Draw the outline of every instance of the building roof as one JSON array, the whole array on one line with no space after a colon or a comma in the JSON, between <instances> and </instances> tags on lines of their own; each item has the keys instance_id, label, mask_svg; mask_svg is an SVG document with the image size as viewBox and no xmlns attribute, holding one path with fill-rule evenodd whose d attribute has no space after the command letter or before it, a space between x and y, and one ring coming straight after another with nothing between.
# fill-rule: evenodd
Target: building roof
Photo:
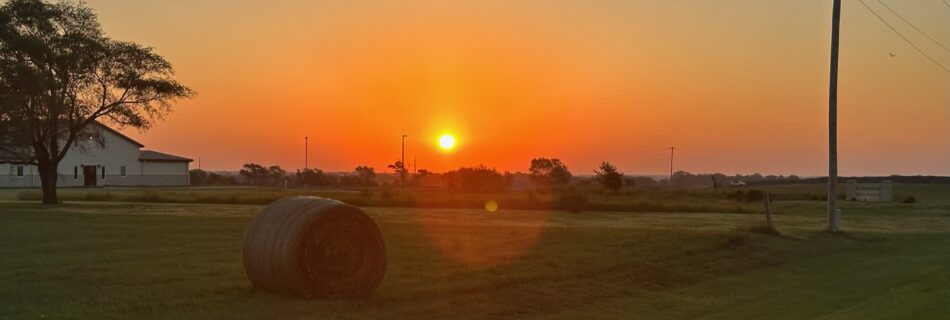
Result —
<instances>
[{"instance_id":1,"label":"building roof","mask_svg":"<svg viewBox=\"0 0 950 320\"><path fill-rule=\"evenodd\" d=\"M11 160L16 159L15 155L11 153L8 151L0 149L0 160Z\"/></svg>"},{"instance_id":2,"label":"building roof","mask_svg":"<svg viewBox=\"0 0 950 320\"><path fill-rule=\"evenodd\" d=\"M15 154L5 150L0 150L0 163L18 163L22 162L22 159Z\"/></svg>"},{"instance_id":3,"label":"building roof","mask_svg":"<svg viewBox=\"0 0 950 320\"><path fill-rule=\"evenodd\" d=\"M116 135L133 144L138 146L140 148L144 147L144 145L123 134L120 132L106 125L101 123L102 122L95 121L94 124L99 126L99 127Z\"/></svg>"},{"instance_id":4,"label":"building roof","mask_svg":"<svg viewBox=\"0 0 950 320\"><path fill-rule=\"evenodd\" d=\"M139 161L160 162L191 162L194 160L187 158L173 155L150 150L141 150Z\"/></svg>"}]
</instances>

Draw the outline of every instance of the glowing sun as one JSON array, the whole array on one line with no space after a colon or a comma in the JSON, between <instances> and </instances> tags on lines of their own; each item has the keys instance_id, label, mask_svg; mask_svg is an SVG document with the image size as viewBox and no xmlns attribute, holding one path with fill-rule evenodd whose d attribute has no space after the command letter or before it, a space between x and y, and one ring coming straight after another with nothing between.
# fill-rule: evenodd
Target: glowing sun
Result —
<instances>
[{"instance_id":1,"label":"glowing sun","mask_svg":"<svg viewBox=\"0 0 950 320\"><path fill-rule=\"evenodd\" d=\"M439 139L438 143L440 148L444 150L450 150L454 148L455 146L456 141L454 137L453 136L448 134L443 134Z\"/></svg>"}]
</instances>

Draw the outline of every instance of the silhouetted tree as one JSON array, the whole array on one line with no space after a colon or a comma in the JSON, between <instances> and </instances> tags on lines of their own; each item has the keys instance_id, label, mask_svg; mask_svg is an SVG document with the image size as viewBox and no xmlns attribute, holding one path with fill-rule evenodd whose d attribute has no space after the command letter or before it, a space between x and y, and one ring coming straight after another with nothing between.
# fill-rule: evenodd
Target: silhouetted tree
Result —
<instances>
[{"instance_id":1,"label":"silhouetted tree","mask_svg":"<svg viewBox=\"0 0 950 320\"><path fill-rule=\"evenodd\" d=\"M355 168L355 172L359 182L359 186L365 187L376 186L377 184L375 178L375 173L374 168L367 166L359 166Z\"/></svg>"},{"instance_id":2,"label":"silhouetted tree","mask_svg":"<svg viewBox=\"0 0 950 320\"><path fill-rule=\"evenodd\" d=\"M286 180L287 172L280 167L276 165L271 165L273 166L268 167L267 174L267 182L272 185L279 185Z\"/></svg>"},{"instance_id":3,"label":"silhouetted tree","mask_svg":"<svg viewBox=\"0 0 950 320\"><path fill-rule=\"evenodd\" d=\"M189 171L190 180L190 184L195 186L212 185L222 186L227 185L239 185L234 177L234 176L221 174L213 172L209 172L201 169L193 169Z\"/></svg>"},{"instance_id":4,"label":"silhouetted tree","mask_svg":"<svg viewBox=\"0 0 950 320\"><path fill-rule=\"evenodd\" d=\"M248 184L253 185L259 185L263 183L266 179L267 175L267 169L259 164L252 163L248 163L243 165L239 173L245 180Z\"/></svg>"},{"instance_id":5,"label":"silhouetted tree","mask_svg":"<svg viewBox=\"0 0 950 320\"><path fill-rule=\"evenodd\" d=\"M189 181L191 185L208 185L209 172L199 169L193 169L189 171Z\"/></svg>"},{"instance_id":6,"label":"silhouetted tree","mask_svg":"<svg viewBox=\"0 0 950 320\"><path fill-rule=\"evenodd\" d=\"M567 167L559 159L537 158L531 161L531 165L529 169L530 177L536 184L547 187L562 186L568 184L572 176Z\"/></svg>"},{"instance_id":7,"label":"silhouetted tree","mask_svg":"<svg viewBox=\"0 0 950 320\"><path fill-rule=\"evenodd\" d=\"M58 165L78 137L94 134L91 125L101 118L114 125L147 129L158 119L170 112L172 102L177 99L191 97L195 92L174 80L172 65L151 49L135 43L113 40L104 35L93 10L81 2L66 1L54 3L37 0L11 0L0 6L0 149L16 156L22 163L36 165L41 179L44 204L58 203L57 193Z\"/></svg>"},{"instance_id":8,"label":"silhouetted tree","mask_svg":"<svg viewBox=\"0 0 950 320\"><path fill-rule=\"evenodd\" d=\"M299 186L314 187L319 187L328 186L333 184L333 179L320 169L306 168L303 170L298 170L295 174L294 179L295 185Z\"/></svg>"},{"instance_id":9,"label":"silhouetted tree","mask_svg":"<svg viewBox=\"0 0 950 320\"><path fill-rule=\"evenodd\" d=\"M608 162L604 162L599 166L599 170L595 170L596 178L599 183L605 188L612 191L617 192L623 185L623 174L617 170L615 166L614 166Z\"/></svg>"},{"instance_id":10,"label":"silhouetted tree","mask_svg":"<svg viewBox=\"0 0 950 320\"><path fill-rule=\"evenodd\" d=\"M450 171L443 174L443 180L450 190L480 193L493 192L501 192L505 190L510 183L510 178L494 169L481 165L480 166L469 168L463 167L457 170Z\"/></svg>"},{"instance_id":11,"label":"silhouetted tree","mask_svg":"<svg viewBox=\"0 0 950 320\"><path fill-rule=\"evenodd\" d=\"M402 162L397 160L392 164L391 164L386 167L392 169L395 173L401 175L399 176L405 175L408 171L405 166Z\"/></svg>"},{"instance_id":12,"label":"silhouetted tree","mask_svg":"<svg viewBox=\"0 0 950 320\"><path fill-rule=\"evenodd\" d=\"M422 180L427 176L431 174L431 172L425 169L418 169L413 175L413 177L409 184L413 186L419 186L422 184Z\"/></svg>"},{"instance_id":13,"label":"silhouetted tree","mask_svg":"<svg viewBox=\"0 0 950 320\"><path fill-rule=\"evenodd\" d=\"M286 173L283 169L276 165L268 167L253 163L246 163L242 168L239 173L249 184L257 186L278 185L284 180Z\"/></svg>"}]
</instances>

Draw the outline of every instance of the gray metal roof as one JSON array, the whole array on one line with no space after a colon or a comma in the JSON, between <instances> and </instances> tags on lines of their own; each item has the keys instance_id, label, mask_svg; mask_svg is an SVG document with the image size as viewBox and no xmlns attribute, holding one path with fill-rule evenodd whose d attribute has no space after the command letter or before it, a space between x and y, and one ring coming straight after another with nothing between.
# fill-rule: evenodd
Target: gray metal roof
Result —
<instances>
[{"instance_id":1,"label":"gray metal roof","mask_svg":"<svg viewBox=\"0 0 950 320\"><path fill-rule=\"evenodd\" d=\"M150 150L142 150L140 153L140 161L168 162L191 162L194 160L187 158L173 155Z\"/></svg>"}]
</instances>

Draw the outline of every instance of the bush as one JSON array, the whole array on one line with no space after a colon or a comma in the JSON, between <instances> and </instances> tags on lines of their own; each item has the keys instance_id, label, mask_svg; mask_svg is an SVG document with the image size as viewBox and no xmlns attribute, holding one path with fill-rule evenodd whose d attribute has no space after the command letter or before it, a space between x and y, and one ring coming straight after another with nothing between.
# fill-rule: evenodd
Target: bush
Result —
<instances>
[{"instance_id":1,"label":"bush","mask_svg":"<svg viewBox=\"0 0 950 320\"><path fill-rule=\"evenodd\" d=\"M586 194L582 192L570 191L569 192L565 192L559 195L557 199L555 204L556 208L574 213L579 213L587 207L588 202L588 198Z\"/></svg>"},{"instance_id":2,"label":"bush","mask_svg":"<svg viewBox=\"0 0 950 320\"><path fill-rule=\"evenodd\" d=\"M917 201L915 197L911 196L908 196L901 202L906 203L915 203Z\"/></svg>"},{"instance_id":3,"label":"bush","mask_svg":"<svg viewBox=\"0 0 950 320\"><path fill-rule=\"evenodd\" d=\"M745 193L745 201L750 202L752 202L763 201L764 197L764 192L760 190L750 190Z\"/></svg>"}]
</instances>

